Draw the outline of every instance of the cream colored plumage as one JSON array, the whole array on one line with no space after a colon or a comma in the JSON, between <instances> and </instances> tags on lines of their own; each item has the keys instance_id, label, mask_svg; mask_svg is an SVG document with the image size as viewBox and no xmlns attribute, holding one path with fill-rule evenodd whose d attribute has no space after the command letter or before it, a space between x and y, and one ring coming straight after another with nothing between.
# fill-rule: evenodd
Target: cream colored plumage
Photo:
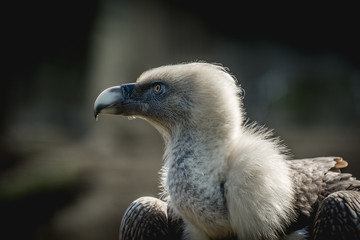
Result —
<instances>
[{"instance_id":1,"label":"cream colored plumage","mask_svg":"<svg viewBox=\"0 0 360 240\"><path fill-rule=\"evenodd\" d=\"M283 147L268 131L244 122L244 113L240 95L241 89L226 69L218 65L199 62L164 66L144 72L135 83L111 88L100 94L95 103L95 116L100 113L117 114L142 118L151 123L161 134L165 141L164 165L161 171L163 195L169 206L184 223L183 239L276 239L289 233L288 228L301 216L305 214L297 207L302 204L311 208L323 197L320 183L325 182L327 172L336 165L335 158L325 158L318 167L324 170L312 180L318 184L315 193L309 191L309 199L302 201L302 193L298 189L306 189L306 182L312 179L313 176L297 177L306 171L305 164L298 166L296 162L288 161ZM344 180L341 190L352 185L359 185L357 181L350 176ZM305 238L303 234L292 234L293 239Z\"/></svg>"}]
</instances>

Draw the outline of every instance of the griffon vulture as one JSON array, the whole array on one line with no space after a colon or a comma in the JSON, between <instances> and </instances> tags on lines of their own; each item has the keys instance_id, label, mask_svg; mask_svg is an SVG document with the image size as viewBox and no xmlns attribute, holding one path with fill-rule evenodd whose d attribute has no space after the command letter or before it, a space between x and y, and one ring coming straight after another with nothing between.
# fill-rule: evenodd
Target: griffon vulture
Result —
<instances>
[{"instance_id":1,"label":"griffon vulture","mask_svg":"<svg viewBox=\"0 0 360 240\"><path fill-rule=\"evenodd\" d=\"M317 239L360 239L360 182L349 174L341 173L339 169L347 166L347 162L338 157L327 157L297 160L287 160L286 150L268 130L249 123L245 120L240 88L235 79L223 66L199 62L181 64L164 66L146 71L133 83L112 87L105 90L97 97L94 107L94 114L114 114L145 119L159 131L165 141L164 164L161 171L163 195L163 201L155 198L141 198L132 203L124 215L120 229L120 239L168 239L174 237L185 239Z\"/></svg>"}]
</instances>

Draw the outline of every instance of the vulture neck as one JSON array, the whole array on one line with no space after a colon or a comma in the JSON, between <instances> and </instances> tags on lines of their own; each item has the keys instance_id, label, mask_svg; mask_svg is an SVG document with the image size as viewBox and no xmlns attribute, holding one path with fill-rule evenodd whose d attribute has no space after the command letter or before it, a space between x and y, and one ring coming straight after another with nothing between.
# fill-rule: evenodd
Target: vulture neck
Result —
<instances>
[{"instance_id":1,"label":"vulture neck","mask_svg":"<svg viewBox=\"0 0 360 240\"><path fill-rule=\"evenodd\" d=\"M223 140L223 138L219 137L215 134L210 132L205 133L197 129L191 130L190 129L187 131L180 131L177 136L173 137L166 145L167 148L171 148L169 150L173 152L174 156L181 157L181 153L179 156L179 153L186 151L188 156L191 152L193 158L200 159L206 158L208 162L209 160L216 158L217 161L219 157L224 157L224 151L226 151L229 144L225 143L228 141Z\"/></svg>"},{"instance_id":2,"label":"vulture neck","mask_svg":"<svg viewBox=\"0 0 360 240\"><path fill-rule=\"evenodd\" d=\"M216 235L229 232L228 211L226 204L225 191L226 174L228 171L228 166L226 160L230 152L231 144L236 135L237 128L233 129L233 132L229 131L220 124L209 128L199 127L192 127L188 124L186 128L178 128L169 139L165 139L166 144L164 156L165 164L162 171L162 185L165 191L164 194L169 196L171 204L185 219L204 231L210 236L216 236ZM201 209L208 209L209 211L205 214Z\"/></svg>"},{"instance_id":3,"label":"vulture neck","mask_svg":"<svg viewBox=\"0 0 360 240\"><path fill-rule=\"evenodd\" d=\"M171 150L176 152L182 149L192 150L193 153L202 154L198 156L205 156L221 154L222 158L225 156L224 151L230 151L230 147L239 139L240 127L240 122L233 119L229 121L210 118L205 119L203 118L200 122L180 124L165 134L162 134L165 142L166 148L171 148ZM211 157L217 157L216 155Z\"/></svg>"},{"instance_id":4,"label":"vulture neck","mask_svg":"<svg viewBox=\"0 0 360 240\"><path fill-rule=\"evenodd\" d=\"M193 161L204 161L205 164L211 161L222 162L232 150L234 143L237 143L241 135L241 131L242 114L239 107L234 109L229 106L229 110L224 107L222 112L213 111L213 108L202 108L206 110L198 112L186 120L181 121L169 128L165 128L158 125L158 130L162 135L165 142L165 153L164 157L165 161L172 160L183 157L181 156L186 153L187 157L193 158ZM215 109L221 109L219 107Z\"/></svg>"},{"instance_id":5,"label":"vulture neck","mask_svg":"<svg viewBox=\"0 0 360 240\"><path fill-rule=\"evenodd\" d=\"M172 130L170 134L163 135L165 142L165 151L164 160L171 165L172 162L180 161L191 167L197 168L202 171L210 170L211 172L220 166L224 166L224 162L231 151L234 144L239 138L240 128L240 124L223 124L218 121L214 121L214 119L206 119L207 123L197 124L185 124Z\"/></svg>"}]
</instances>

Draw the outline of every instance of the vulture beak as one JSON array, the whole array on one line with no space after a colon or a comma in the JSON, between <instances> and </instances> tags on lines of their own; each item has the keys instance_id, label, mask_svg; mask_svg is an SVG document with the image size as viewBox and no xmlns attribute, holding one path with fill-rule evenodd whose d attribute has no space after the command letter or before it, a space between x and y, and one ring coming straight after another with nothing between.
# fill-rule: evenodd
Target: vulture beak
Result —
<instances>
[{"instance_id":1,"label":"vulture beak","mask_svg":"<svg viewBox=\"0 0 360 240\"><path fill-rule=\"evenodd\" d=\"M130 103L135 103L131 98L132 93L136 84L132 83L130 84L125 84L118 86L111 87L103 91L97 98L94 104L94 115L97 120L98 114L114 114L112 115L125 114L130 110L132 104Z\"/></svg>"}]
</instances>

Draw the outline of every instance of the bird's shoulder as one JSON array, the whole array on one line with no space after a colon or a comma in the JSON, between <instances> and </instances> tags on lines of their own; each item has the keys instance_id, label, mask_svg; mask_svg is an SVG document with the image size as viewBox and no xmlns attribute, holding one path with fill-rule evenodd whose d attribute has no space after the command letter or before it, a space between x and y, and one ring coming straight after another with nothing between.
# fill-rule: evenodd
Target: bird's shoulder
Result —
<instances>
[{"instance_id":1,"label":"bird's shoulder","mask_svg":"<svg viewBox=\"0 0 360 240\"><path fill-rule=\"evenodd\" d=\"M349 164L340 157L320 157L318 158L314 158L294 160L289 160L288 163L292 180L295 199L295 205L301 215L309 216L313 213L314 209L318 204L321 201L328 195L333 192L344 190L355 189L360 190L360 181L356 180L350 173L341 173L340 169L345 167Z\"/></svg>"}]
</instances>

